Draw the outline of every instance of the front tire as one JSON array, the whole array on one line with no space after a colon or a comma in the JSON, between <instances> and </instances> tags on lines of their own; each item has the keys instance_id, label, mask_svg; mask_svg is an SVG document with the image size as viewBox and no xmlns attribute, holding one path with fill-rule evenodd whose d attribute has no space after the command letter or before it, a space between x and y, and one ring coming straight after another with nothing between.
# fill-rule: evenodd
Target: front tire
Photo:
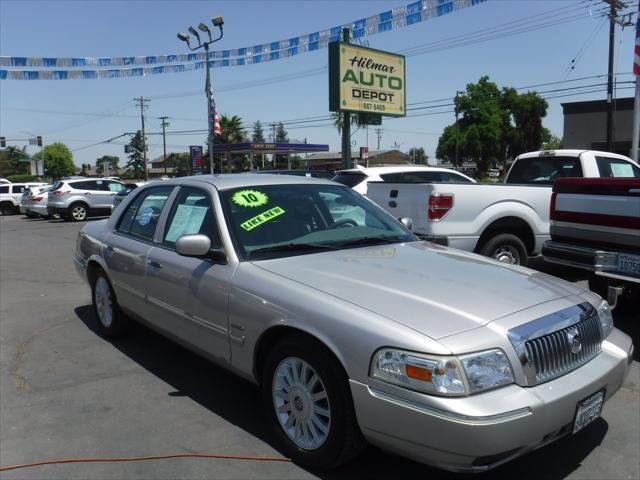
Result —
<instances>
[{"instance_id":1,"label":"front tire","mask_svg":"<svg viewBox=\"0 0 640 480\"><path fill-rule=\"evenodd\" d=\"M346 376L341 366L329 350L317 342L297 337L292 337L282 341L273 348L266 359L262 384L264 405L268 412L277 440L286 455L296 462L313 468L328 469L344 463L357 454L364 442L356 422L355 414Z\"/></svg>"},{"instance_id":2,"label":"front tire","mask_svg":"<svg viewBox=\"0 0 640 480\"><path fill-rule=\"evenodd\" d=\"M97 329L104 337L111 338L117 338L123 335L126 331L126 319L121 311L111 285L104 272L100 269L96 274L92 286L92 302L97 320Z\"/></svg>"},{"instance_id":3,"label":"front tire","mask_svg":"<svg viewBox=\"0 0 640 480\"><path fill-rule=\"evenodd\" d=\"M0 203L0 215L5 216L15 213L15 207L12 203L8 202L2 202L4 203Z\"/></svg>"},{"instance_id":4,"label":"front tire","mask_svg":"<svg viewBox=\"0 0 640 480\"><path fill-rule=\"evenodd\" d=\"M515 235L511 234L498 234L486 241L480 250L480 254L494 259L500 262L514 265L527 266L528 259L526 247L523 241Z\"/></svg>"}]
</instances>

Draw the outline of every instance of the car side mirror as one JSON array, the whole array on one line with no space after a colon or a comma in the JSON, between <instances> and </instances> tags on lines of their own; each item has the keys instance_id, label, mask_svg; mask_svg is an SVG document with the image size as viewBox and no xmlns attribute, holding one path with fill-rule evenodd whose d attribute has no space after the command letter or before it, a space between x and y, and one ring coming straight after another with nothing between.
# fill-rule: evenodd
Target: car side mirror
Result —
<instances>
[{"instance_id":1,"label":"car side mirror","mask_svg":"<svg viewBox=\"0 0 640 480\"><path fill-rule=\"evenodd\" d=\"M412 218L408 217L403 217L399 219L400 223L404 225L407 229L411 231L413 228L413 222Z\"/></svg>"},{"instance_id":2,"label":"car side mirror","mask_svg":"<svg viewBox=\"0 0 640 480\"><path fill-rule=\"evenodd\" d=\"M209 253L211 246L211 241L208 236L200 234L194 234L190 235L184 235L177 239L176 244L175 243L176 252L180 255L192 257L204 257Z\"/></svg>"}]
</instances>

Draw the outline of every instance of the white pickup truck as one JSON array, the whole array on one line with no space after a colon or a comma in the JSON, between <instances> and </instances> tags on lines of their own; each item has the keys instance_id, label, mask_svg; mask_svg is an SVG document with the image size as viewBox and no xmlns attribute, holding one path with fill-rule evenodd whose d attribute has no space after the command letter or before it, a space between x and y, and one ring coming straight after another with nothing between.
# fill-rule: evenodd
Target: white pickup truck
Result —
<instances>
[{"instance_id":1,"label":"white pickup truck","mask_svg":"<svg viewBox=\"0 0 640 480\"><path fill-rule=\"evenodd\" d=\"M549 208L553 183L557 178L572 177L640 178L640 167L627 157L606 152L575 150L558 150L526 153L516 157L503 184L433 183L403 183L369 182L367 196L397 218L411 219L412 231L422 238L440 244L482 254L506 263L526 265L528 257L540 253L544 241L549 239Z\"/></svg>"}]
</instances>

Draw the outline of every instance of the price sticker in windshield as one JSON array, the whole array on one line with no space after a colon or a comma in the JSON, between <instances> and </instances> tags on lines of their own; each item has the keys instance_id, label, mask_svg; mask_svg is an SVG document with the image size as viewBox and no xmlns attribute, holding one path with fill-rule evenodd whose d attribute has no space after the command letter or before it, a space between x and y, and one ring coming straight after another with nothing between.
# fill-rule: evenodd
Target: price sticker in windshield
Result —
<instances>
[{"instance_id":1,"label":"price sticker in windshield","mask_svg":"<svg viewBox=\"0 0 640 480\"><path fill-rule=\"evenodd\" d=\"M246 190L241 190L233 194L232 198L232 202L238 206L247 207L258 207L264 205L268 203L269 197L264 193L256 190L248 189L244 189Z\"/></svg>"}]
</instances>

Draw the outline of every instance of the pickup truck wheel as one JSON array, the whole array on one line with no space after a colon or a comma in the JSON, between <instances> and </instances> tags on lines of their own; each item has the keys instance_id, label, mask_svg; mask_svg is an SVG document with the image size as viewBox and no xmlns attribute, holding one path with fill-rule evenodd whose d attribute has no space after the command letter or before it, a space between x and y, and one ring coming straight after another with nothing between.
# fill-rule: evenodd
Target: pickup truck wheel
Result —
<instances>
[{"instance_id":1,"label":"pickup truck wheel","mask_svg":"<svg viewBox=\"0 0 640 480\"><path fill-rule=\"evenodd\" d=\"M87 219L88 213L88 208L85 204L81 203L75 203L70 206L68 210L68 217L73 221L83 221Z\"/></svg>"},{"instance_id":2,"label":"pickup truck wheel","mask_svg":"<svg viewBox=\"0 0 640 480\"><path fill-rule=\"evenodd\" d=\"M15 210L15 209L14 205L10 202L2 202L4 203L0 203L0 215L4 216L13 214Z\"/></svg>"},{"instance_id":3,"label":"pickup truck wheel","mask_svg":"<svg viewBox=\"0 0 640 480\"><path fill-rule=\"evenodd\" d=\"M511 234L499 234L486 241L480 250L480 254L490 257L501 262L516 265L526 266L528 259L526 247L521 239L515 235Z\"/></svg>"},{"instance_id":4,"label":"pickup truck wheel","mask_svg":"<svg viewBox=\"0 0 640 480\"><path fill-rule=\"evenodd\" d=\"M330 351L314 342L291 338L279 343L268 355L264 369L262 386L264 404L267 410L278 441L284 451L293 461L313 468L328 469L344 463L359 451L359 447L363 442L356 420L347 380L341 367Z\"/></svg>"},{"instance_id":5,"label":"pickup truck wheel","mask_svg":"<svg viewBox=\"0 0 640 480\"><path fill-rule=\"evenodd\" d=\"M97 326L99 333L108 338L117 338L123 335L126 330L126 320L119 307L113 290L104 272L100 269L95 275L92 285L92 301L95 313L98 321Z\"/></svg>"}]
</instances>

